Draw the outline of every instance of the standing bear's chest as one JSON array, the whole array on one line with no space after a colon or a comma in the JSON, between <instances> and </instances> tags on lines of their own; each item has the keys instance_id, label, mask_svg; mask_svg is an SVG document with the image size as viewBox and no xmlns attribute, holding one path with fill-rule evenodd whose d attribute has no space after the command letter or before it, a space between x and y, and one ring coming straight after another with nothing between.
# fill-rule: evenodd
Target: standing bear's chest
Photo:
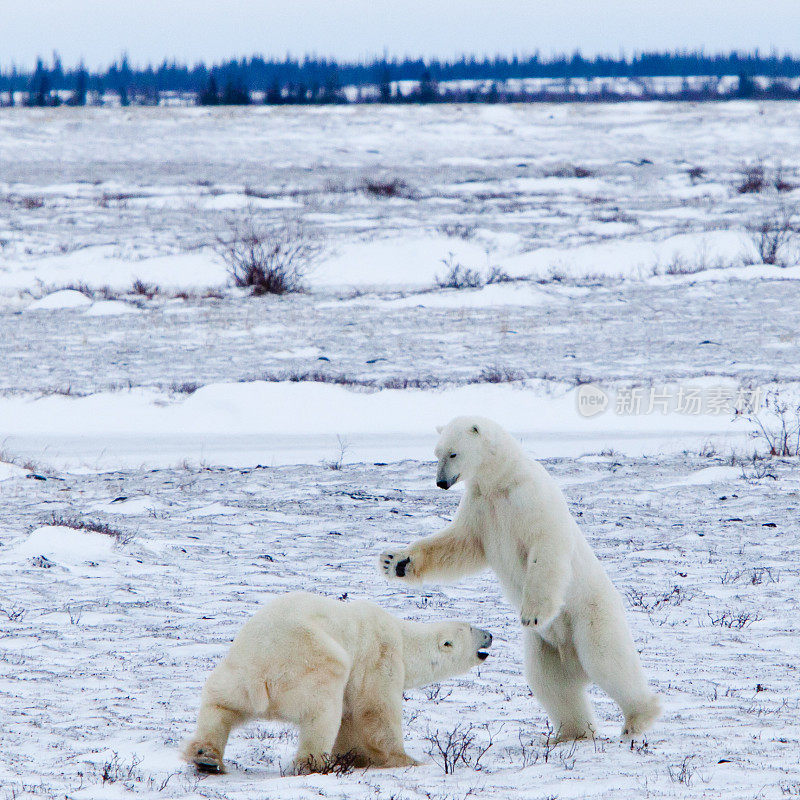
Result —
<instances>
[{"instance_id":1,"label":"standing bear's chest","mask_svg":"<svg viewBox=\"0 0 800 800\"><path fill-rule=\"evenodd\" d=\"M507 498L501 497L488 499L484 498L472 500L471 514L481 538L487 561L495 573L509 598L518 603L521 598L530 547L529 537L530 533L522 523L515 516Z\"/></svg>"}]
</instances>

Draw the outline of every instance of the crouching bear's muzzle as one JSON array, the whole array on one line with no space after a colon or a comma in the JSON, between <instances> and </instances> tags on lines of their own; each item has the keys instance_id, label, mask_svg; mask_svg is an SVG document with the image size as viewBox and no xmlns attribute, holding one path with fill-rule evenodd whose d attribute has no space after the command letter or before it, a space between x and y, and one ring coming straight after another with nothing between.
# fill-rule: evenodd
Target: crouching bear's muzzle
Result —
<instances>
[{"instance_id":1,"label":"crouching bear's muzzle","mask_svg":"<svg viewBox=\"0 0 800 800\"><path fill-rule=\"evenodd\" d=\"M488 631L478 628L473 629L478 645L477 657L482 661L486 659L489 655L485 649L491 646L493 639L492 634Z\"/></svg>"}]
</instances>

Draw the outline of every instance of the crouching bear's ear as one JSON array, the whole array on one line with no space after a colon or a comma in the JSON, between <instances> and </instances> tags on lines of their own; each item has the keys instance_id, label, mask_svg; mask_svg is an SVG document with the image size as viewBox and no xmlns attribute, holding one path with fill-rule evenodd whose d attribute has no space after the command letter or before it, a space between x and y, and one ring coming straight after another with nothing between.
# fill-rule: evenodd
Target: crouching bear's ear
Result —
<instances>
[{"instance_id":1,"label":"crouching bear's ear","mask_svg":"<svg viewBox=\"0 0 800 800\"><path fill-rule=\"evenodd\" d=\"M443 432L444 426L442 425L437 425L436 428L437 433L441 434L442 430Z\"/></svg>"},{"instance_id":2,"label":"crouching bear's ear","mask_svg":"<svg viewBox=\"0 0 800 800\"><path fill-rule=\"evenodd\" d=\"M475 435L479 435L480 433L479 429L477 425L473 425L470 432Z\"/></svg>"}]
</instances>

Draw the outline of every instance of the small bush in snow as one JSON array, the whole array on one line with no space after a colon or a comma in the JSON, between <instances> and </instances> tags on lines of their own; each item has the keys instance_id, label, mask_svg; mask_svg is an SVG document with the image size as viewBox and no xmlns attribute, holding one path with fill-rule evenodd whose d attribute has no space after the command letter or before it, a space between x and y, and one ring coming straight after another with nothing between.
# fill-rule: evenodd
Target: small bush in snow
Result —
<instances>
[{"instance_id":1,"label":"small bush in snow","mask_svg":"<svg viewBox=\"0 0 800 800\"><path fill-rule=\"evenodd\" d=\"M692 593L687 593L686 590L676 585L672 589L665 592L650 599L646 598L644 593L632 588L627 591L625 595L632 607L642 610L648 614L663 607L679 605L686 600L692 600Z\"/></svg>"},{"instance_id":2,"label":"small bush in snow","mask_svg":"<svg viewBox=\"0 0 800 800\"><path fill-rule=\"evenodd\" d=\"M453 693L452 689L445 691L442 686L443 685L436 683L425 689L425 694L429 702L438 703L448 699Z\"/></svg>"},{"instance_id":3,"label":"small bush in snow","mask_svg":"<svg viewBox=\"0 0 800 800\"><path fill-rule=\"evenodd\" d=\"M495 384L502 383L511 383L521 381L525 379L525 375L518 370L506 367L494 366L489 367L484 367L473 382L478 383L491 383Z\"/></svg>"},{"instance_id":4,"label":"small bush in snow","mask_svg":"<svg viewBox=\"0 0 800 800\"><path fill-rule=\"evenodd\" d=\"M349 444L346 438L339 435L337 435L338 454L336 458L332 460L323 461L323 465L332 470L337 471L341 470L343 468L346 455L349 449Z\"/></svg>"},{"instance_id":5,"label":"small bush in snow","mask_svg":"<svg viewBox=\"0 0 800 800\"><path fill-rule=\"evenodd\" d=\"M454 254L450 252L447 258L441 260L447 271L442 275L436 275L435 280L437 288L461 289L470 288L482 288L488 285L504 283L509 283L527 280L529 278L513 277L500 267L489 265L490 251L486 250L487 266L484 273L479 270L466 267L456 260Z\"/></svg>"},{"instance_id":6,"label":"small bush in snow","mask_svg":"<svg viewBox=\"0 0 800 800\"><path fill-rule=\"evenodd\" d=\"M743 168L741 180L736 188L740 194L757 193L773 188L778 192L790 192L798 187L785 178L783 168L779 163L773 172L769 173L760 162Z\"/></svg>"},{"instance_id":7,"label":"small bush in snow","mask_svg":"<svg viewBox=\"0 0 800 800\"><path fill-rule=\"evenodd\" d=\"M701 264L693 264L687 261L685 257L679 254L675 254L671 260L666 266L664 270L664 274L669 275L685 275L694 274L703 270L704 266Z\"/></svg>"},{"instance_id":8,"label":"small bush in snow","mask_svg":"<svg viewBox=\"0 0 800 800\"><path fill-rule=\"evenodd\" d=\"M765 444L768 456L787 457L800 457L800 404L797 400L789 401L782 397L779 391L771 390L766 395L762 407L748 414L746 418L754 427L754 438Z\"/></svg>"},{"instance_id":9,"label":"small bush in snow","mask_svg":"<svg viewBox=\"0 0 800 800\"><path fill-rule=\"evenodd\" d=\"M776 191L781 192L789 192L798 187L785 179L782 166L778 166L773 181L773 185Z\"/></svg>"},{"instance_id":10,"label":"small bush in snow","mask_svg":"<svg viewBox=\"0 0 800 800\"><path fill-rule=\"evenodd\" d=\"M203 385L196 382L187 382L179 383L177 382L170 385L170 392L177 394L183 394L190 395L197 391Z\"/></svg>"},{"instance_id":11,"label":"small bush in snow","mask_svg":"<svg viewBox=\"0 0 800 800\"><path fill-rule=\"evenodd\" d=\"M66 527L75 530L79 530L102 534L112 537L122 544L128 544L132 539L134 534L126 534L106 523L74 517L61 517L54 512L48 524L55 526Z\"/></svg>"},{"instance_id":12,"label":"small bush in snow","mask_svg":"<svg viewBox=\"0 0 800 800\"><path fill-rule=\"evenodd\" d=\"M755 452L747 457L738 457L734 456L734 460L739 464L743 479L751 483L756 483L766 478L777 480L778 476L772 471L769 458Z\"/></svg>"},{"instance_id":13,"label":"small bush in snow","mask_svg":"<svg viewBox=\"0 0 800 800\"><path fill-rule=\"evenodd\" d=\"M46 284L37 278L37 291L33 294L37 297L44 297L55 292L66 291L73 291L81 293L88 298L93 300L95 293L91 287L84 282L75 282L64 284Z\"/></svg>"},{"instance_id":14,"label":"small bush in snow","mask_svg":"<svg viewBox=\"0 0 800 800\"><path fill-rule=\"evenodd\" d=\"M26 613L26 609L23 607L13 606L13 605L7 608L0 606L0 613L4 614L8 619L10 621L18 621L22 619Z\"/></svg>"},{"instance_id":15,"label":"small bush in snow","mask_svg":"<svg viewBox=\"0 0 800 800\"><path fill-rule=\"evenodd\" d=\"M742 171L742 178L740 182L737 186L737 192L741 194L756 193L763 191L766 186L765 170L761 162L744 167Z\"/></svg>"},{"instance_id":16,"label":"small bush in snow","mask_svg":"<svg viewBox=\"0 0 800 800\"><path fill-rule=\"evenodd\" d=\"M444 731L436 730L427 734L425 739L428 744L427 753L443 770L445 774L452 774L459 765L476 770L480 770L480 761L485 754L493 745L492 733L486 728L488 741L481 743L476 741L476 728L471 725L464 725L458 724L452 730Z\"/></svg>"},{"instance_id":17,"label":"small bush in snow","mask_svg":"<svg viewBox=\"0 0 800 800\"><path fill-rule=\"evenodd\" d=\"M681 784L688 787L692 782L698 768L691 763L695 756L689 755L683 759L680 765L674 766L670 765L667 769L669 778L671 782Z\"/></svg>"},{"instance_id":18,"label":"small bush in snow","mask_svg":"<svg viewBox=\"0 0 800 800\"><path fill-rule=\"evenodd\" d=\"M446 259L441 259L446 269L444 276L436 276L436 283L438 287L443 288L461 289L466 288L479 288L484 285L484 281L479 271L465 267L457 261L451 252Z\"/></svg>"},{"instance_id":19,"label":"small bush in snow","mask_svg":"<svg viewBox=\"0 0 800 800\"><path fill-rule=\"evenodd\" d=\"M497 267L492 267L487 276L485 281L487 285L515 282L516 279L511 276L501 268Z\"/></svg>"},{"instance_id":20,"label":"small bush in snow","mask_svg":"<svg viewBox=\"0 0 800 800\"><path fill-rule=\"evenodd\" d=\"M700 166L695 166L687 169L687 174L692 184L695 185L704 177L705 173L705 169Z\"/></svg>"},{"instance_id":21,"label":"small bush in snow","mask_svg":"<svg viewBox=\"0 0 800 800\"><path fill-rule=\"evenodd\" d=\"M44 201L42 197L34 196L27 196L22 199L21 203L26 210L33 210L42 208L44 205Z\"/></svg>"},{"instance_id":22,"label":"small bush in snow","mask_svg":"<svg viewBox=\"0 0 800 800\"><path fill-rule=\"evenodd\" d=\"M142 778L138 768L142 761L142 757L133 755L129 763L121 760L118 753L114 751L111 757L99 767L99 777L102 784L120 782L124 784L129 783L141 782Z\"/></svg>"},{"instance_id":23,"label":"small bush in snow","mask_svg":"<svg viewBox=\"0 0 800 800\"><path fill-rule=\"evenodd\" d=\"M310 243L299 227L286 226L278 228L261 227L249 216L243 221L232 223L230 236L226 239L218 239L217 248L226 265L235 285L244 288L250 288L255 295L296 293L304 290L303 281L318 254L316 246Z\"/></svg>"},{"instance_id":24,"label":"small bush in snow","mask_svg":"<svg viewBox=\"0 0 800 800\"><path fill-rule=\"evenodd\" d=\"M538 277L535 281L539 284L558 283L562 283L568 280L568 275L564 270L554 265L550 267L546 275Z\"/></svg>"},{"instance_id":25,"label":"small bush in snow","mask_svg":"<svg viewBox=\"0 0 800 800\"><path fill-rule=\"evenodd\" d=\"M761 615L757 612L740 612L724 611L716 616L709 611L708 615L712 625L726 628L739 630L753 623L762 619Z\"/></svg>"},{"instance_id":26,"label":"small bush in snow","mask_svg":"<svg viewBox=\"0 0 800 800\"><path fill-rule=\"evenodd\" d=\"M347 751L349 752L333 755L326 755L321 759L316 759L310 758L305 762L300 765L302 771L314 772L320 774L333 774L337 776L345 775L351 773L355 768L358 761L358 754L354 751Z\"/></svg>"},{"instance_id":27,"label":"small bush in snow","mask_svg":"<svg viewBox=\"0 0 800 800\"><path fill-rule=\"evenodd\" d=\"M138 278L132 282L131 292L134 294L144 296L149 300L159 293L160 290L157 284L150 284Z\"/></svg>"},{"instance_id":28,"label":"small bush in snow","mask_svg":"<svg viewBox=\"0 0 800 800\"><path fill-rule=\"evenodd\" d=\"M774 214L764 218L758 223L750 228L753 243L762 263L786 267L790 249L797 239L800 229L794 210L783 207L779 207Z\"/></svg>"},{"instance_id":29,"label":"small bush in snow","mask_svg":"<svg viewBox=\"0 0 800 800\"><path fill-rule=\"evenodd\" d=\"M563 164L544 172L544 177L573 178L586 178L590 177L594 174L592 170L580 165L570 164Z\"/></svg>"},{"instance_id":30,"label":"small bush in snow","mask_svg":"<svg viewBox=\"0 0 800 800\"><path fill-rule=\"evenodd\" d=\"M443 223L436 229L441 233L450 238L457 238L467 241L473 239L476 233L476 226L462 223Z\"/></svg>"},{"instance_id":31,"label":"small bush in snow","mask_svg":"<svg viewBox=\"0 0 800 800\"><path fill-rule=\"evenodd\" d=\"M365 193L374 197L383 198L411 198L413 194L410 188L406 182L400 179L395 178L393 179L365 179L361 187Z\"/></svg>"}]
</instances>

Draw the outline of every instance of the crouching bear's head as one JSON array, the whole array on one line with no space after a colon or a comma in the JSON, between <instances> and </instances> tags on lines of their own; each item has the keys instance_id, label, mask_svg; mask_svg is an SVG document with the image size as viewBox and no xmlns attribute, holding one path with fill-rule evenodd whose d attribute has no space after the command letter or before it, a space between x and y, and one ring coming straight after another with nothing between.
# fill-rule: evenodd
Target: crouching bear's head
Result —
<instances>
[{"instance_id":1,"label":"crouching bear's head","mask_svg":"<svg viewBox=\"0 0 800 800\"><path fill-rule=\"evenodd\" d=\"M424 624L424 635L415 643L424 652L419 652L406 659L407 685L419 686L438 681L463 673L484 661L488 656L487 648L492 644L492 635L488 631L472 626L465 622L451 620L436 623Z\"/></svg>"},{"instance_id":2,"label":"crouching bear's head","mask_svg":"<svg viewBox=\"0 0 800 800\"><path fill-rule=\"evenodd\" d=\"M434 451L438 464L436 484L443 489L448 489L459 481L470 482L497 450L497 438L502 431L497 424L485 418L474 416L455 417L446 426L437 428L440 437Z\"/></svg>"}]
</instances>

